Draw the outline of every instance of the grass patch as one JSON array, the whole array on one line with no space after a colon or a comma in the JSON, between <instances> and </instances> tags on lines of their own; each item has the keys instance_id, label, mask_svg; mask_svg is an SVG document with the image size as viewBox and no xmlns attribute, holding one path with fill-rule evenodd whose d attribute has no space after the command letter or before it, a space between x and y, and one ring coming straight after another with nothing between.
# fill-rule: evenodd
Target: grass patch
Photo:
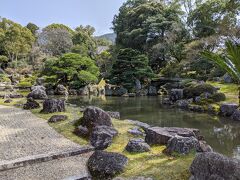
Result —
<instances>
[{"instance_id":1,"label":"grass patch","mask_svg":"<svg viewBox=\"0 0 240 180\"><path fill-rule=\"evenodd\" d=\"M238 85L236 84L230 83L232 84L227 84L219 82L207 82L210 84L216 87L219 87L220 88L219 92L224 93L226 96L226 100L222 102L234 103L237 103L238 105Z\"/></svg>"},{"instance_id":2,"label":"grass patch","mask_svg":"<svg viewBox=\"0 0 240 180\"><path fill-rule=\"evenodd\" d=\"M16 98L12 99L13 100L9 103L5 103L3 102L7 99L0 99L0 105L9 106L16 106L26 103L26 99L24 98Z\"/></svg>"}]
</instances>

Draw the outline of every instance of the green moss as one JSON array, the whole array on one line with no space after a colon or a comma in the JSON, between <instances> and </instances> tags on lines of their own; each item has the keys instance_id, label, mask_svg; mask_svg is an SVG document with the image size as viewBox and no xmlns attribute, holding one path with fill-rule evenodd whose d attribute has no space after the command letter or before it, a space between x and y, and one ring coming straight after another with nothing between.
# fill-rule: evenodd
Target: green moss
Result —
<instances>
[{"instance_id":1,"label":"green moss","mask_svg":"<svg viewBox=\"0 0 240 180\"><path fill-rule=\"evenodd\" d=\"M238 85L236 84L226 84L218 82L207 82L210 84L216 87L219 87L220 88L219 92L224 93L226 96L226 100L224 102L234 103L238 103Z\"/></svg>"}]
</instances>

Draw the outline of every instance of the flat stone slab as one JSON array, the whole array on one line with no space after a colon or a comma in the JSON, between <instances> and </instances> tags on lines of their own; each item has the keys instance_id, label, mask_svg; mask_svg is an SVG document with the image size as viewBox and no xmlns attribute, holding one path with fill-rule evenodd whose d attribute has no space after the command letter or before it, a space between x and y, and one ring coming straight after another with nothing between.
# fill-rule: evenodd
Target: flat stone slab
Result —
<instances>
[{"instance_id":1,"label":"flat stone slab","mask_svg":"<svg viewBox=\"0 0 240 180\"><path fill-rule=\"evenodd\" d=\"M88 160L91 155L91 153L88 153L80 155L60 159L56 159L51 161L29 165L15 169L12 169L5 171L0 172L0 179L3 180L57 180L74 180L89 177L89 175L86 164Z\"/></svg>"},{"instance_id":2,"label":"flat stone slab","mask_svg":"<svg viewBox=\"0 0 240 180\"><path fill-rule=\"evenodd\" d=\"M39 155L44 154L54 153L58 154L62 152L65 152L82 148L83 147L67 139L63 136L59 134L52 128L48 125L47 121L37 117L29 111L22 110L17 108L11 107L0 106L0 163L26 157Z\"/></svg>"},{"instance_id":3,"label":"flat stone slab","mask_svg":"<svg viewBox=\"0 0 240 180\"><path fill-rule=\"evenodd\" d=\"M152 127L145 129L146 135L145 139L148 144L152 145L156 144L165 145L168 143L168 140L177 135L179 136L186 137L194 137L198 139L199 135L200 134L198 129L185 128L169 127Z\"/></svg>"}]
</instances>

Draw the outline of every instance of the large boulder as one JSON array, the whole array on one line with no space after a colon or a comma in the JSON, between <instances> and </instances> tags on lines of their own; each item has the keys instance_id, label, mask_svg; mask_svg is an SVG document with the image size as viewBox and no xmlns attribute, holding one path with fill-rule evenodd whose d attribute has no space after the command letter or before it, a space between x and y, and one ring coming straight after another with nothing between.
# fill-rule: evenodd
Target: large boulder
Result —
<instances>
[{"instance_id":1,"label":"large boulder","mask_svg":"<svg viewBox=\"0 0 240 180\"><path fill-rule=\"evenodd\" d=\"M142 139L133 139L129 140L129 141L126 147L125 146L126 151L130 152L139 153L146 152L150 151L150 146Z\"/></svg>"},{"instance_id":2,"label":"large boulder","mask_svg":"<svg viewBox=\"0 0 240 180\"><path fill-rule=\"evenodd\" d=\"M166 150L164 151L168 154L173 154L171 153L176 152L180 154L188 154L192 151L199 152L201 152L199 141L194 137L193 136L189 137L184 137L176 135L176 136L173 137L168 141Z\"/></svg>"},{"instance_id":3,"label":"large boulder","mask_svg":"<svg viewBox=\"0 0 240 180\"><path fill-rule=\"evenodd\" d=\"M119 112L107 111L106 111L110 116L112 118L116 119L120 119L120 113Z\"/></svg>"},{"instance_id":4,"label":"large boulder","mask_svg":"<svg viewBox=\"0 0 240 180\"><path fill-rule=\"evenodd\" d=\"M96 126L93 130L90 137L90 142L93 147L98 150L103 150L110 146L112 143L113 138L118 134L117 130L112 127L106 126Z\"/></svg>"},{"instance_id":5,"label":"large boulder","mask_svg":"<svg viewBox=\"0 0 240 180\"><path fill-rule=\"evenodd\" d=\"M240 178L240 160L235 159L227 157L217 153L212 152L210 153L202 153L198 154L192 163L190 169L190 171L192 175L191 179L194 180L239 180Z\"/></svg>"},{"instance_id":6,"label":"large boulder","mask_svg":"<svg viewBox=\"0 0 240 180\"><path fill-rule=\"evenodd\" d=\"M238 105L236 104L232 104L224 103L226 104L222 104L220 107L220 114L223 116L229 117L232 116L235 111L238 107Z\"/></svg>"},{"instance_id":7,"label":"large boulder","mask_svg":"<svg viewBox=\"0 0 240 180\"><path fill-rule=\"evenodd\" d=\"M43 104L43 108L41 112L44 113L48 113L63 112L65 111L65 102L64 100L56 99L48 99L44 101Z\"/></svg>"},{"instance_id":8,"label":"large boulder","mask_svg":"<svg viewBox=\"0 0 240 180\"><path fill-rule=\"evenodd\" d=\"M26 103L23 105L23 109L27 110L40 108L40 104L32 98L28 98Z\"/></svg>"},{"instance_id":9,"label":"large boulder","mask_svg":"<svg viewBox=\"0 0 240 180\"><path fill-rule=\"evenodd\" d=\"M97 107L90 106L86 108L83 114L82 123L81 125L88 128L89 131L91 132L94 127L99 126L113 126L112 123L111 118L109 114L103 110Z\"/></svg>"},{"instance_id":10,"label":"large boulder","mask_svg":"<svg viewBox=\"0 0 240 180\"><path fill-rule=\"evenodd\" d=\"M148 95L151 96L157 96L158 92L157 93L157 88L154 86L149 86L148 91Z\"/></svg>"},{"instance_id":11,"label":"large boulder","mask_svg":"<svg viewBox=\"0 0 240 180\"><path fill-rule=\"evenodd\" d=\"M54 93L56 95L68 96L68 91L66 87L60 84L58 85L57 86L55 90Z\"/></svg>"},{"instance_id":12,"label":"large boulder","mask_svg":"<svg viewBox=\"0 0 240 180\"><path fill-rule=\"evenodd\" d=\"M95 178L98 179L111 179L122 172L127 164L128 164L128 158L125 156L118 153L107 152L101 151L95 151L89 159L87 165L91 175Z\"/></svg>"},{"instance_id":13,"label":"large boulder","mask_svg":"<svg viewBox=\"0 0 240 180\"><path fill-rule=\"evenodd\" d=\"M39 99L40 100L47 99L48 97L46 93L46 88L42 86L34 86L30 89L33 90L28 94L27 98Z\"/></svg>"},{"instance_id":14,"label":"large boulder","mask_svg":"<svg viewBox=\"0 0 240 180\"><path fill-rule=\"evenodd\" d=\"M65 115L54 115L47 121L50 123L54 123L62 121L67 120L68 117Z\"/></svg>"},{"instance_id":15,"label":"large boulder","mask_svg":"<svg viewBox=\"0 0 240 180\"><path fill-rule=\"evenodd\" d=\"M199 130L197 129L184 128L166 127L151 127L146 129L145 128L146 135L145 140L148 144L153 145L157 144L162 145L167 145L168 141L173 137L177 135L179 136L186 137L194 137L198 139L199 137Z\"/></svg>"},{"instance_id":16,"label":"large boulder","mask_svg":"<svg viewBox=\"0 0 240 180\"><path fill-rule=\"evenodd\" d=\"M172 102L176 102L177 101L183 99L183 89L173 89L170 91L170 95L169 98Z\"/></svg>"}]
</instances>

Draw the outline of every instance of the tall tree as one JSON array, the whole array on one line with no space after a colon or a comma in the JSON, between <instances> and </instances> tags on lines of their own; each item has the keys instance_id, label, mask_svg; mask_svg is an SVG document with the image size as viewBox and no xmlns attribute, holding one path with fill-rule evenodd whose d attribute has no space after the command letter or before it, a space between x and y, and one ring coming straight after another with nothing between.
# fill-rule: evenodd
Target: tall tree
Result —
<instances>
[{"instance_id":1,"label":"tall tree","mask_svg":"<svg viewBox=\"0 0 240 180\"><path fill-rule=\"evenodd\" d=\"M37 32L39 29L40 28L36 25L32 23L28 23L26 27L27 28L31 31L34 36L36 36Z\"/></svg>"}]
</instances>

